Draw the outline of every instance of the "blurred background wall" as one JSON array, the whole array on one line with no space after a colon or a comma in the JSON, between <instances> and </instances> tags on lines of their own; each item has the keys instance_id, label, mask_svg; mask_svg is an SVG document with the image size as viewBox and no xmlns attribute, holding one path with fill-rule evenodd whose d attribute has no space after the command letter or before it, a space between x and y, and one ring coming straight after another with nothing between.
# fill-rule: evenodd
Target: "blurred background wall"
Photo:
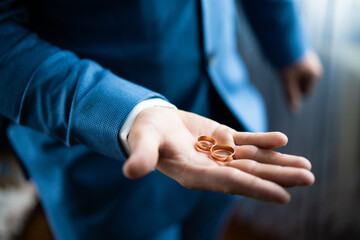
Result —
<instances>
[{"instance_id":1,"label":"blurred background wall","mask_svg":"<svg viewBox=\"0 0 360 240\"><path fill-rule=\"evenodd\" d=\"M285 147L278 150L282 152L303 155L311 160L316 178L316 183L310 188L299 188L290 191L293 197L291 203L285 206L280 206L247 199L243 202L238 211L238 217L244 222L251 222L256 229L261 229L268 232L267 236L274 239L360 239L360 183L359 179L360 171L360 72L360 0L302 0L298 1L304 26L312 46L319 55L324 66L324 73L321 81L314 92L305 100L302 110L299 114L291 114L288 110L280 83L275 72L263 58L251 31L243 18L243 14L239 14L240 21L239 34L240 40L239 47L248 65L252 79L261 91L267 103L270 130L285 132L289 138L289 144Z\"/></svg>"}]
</instances>

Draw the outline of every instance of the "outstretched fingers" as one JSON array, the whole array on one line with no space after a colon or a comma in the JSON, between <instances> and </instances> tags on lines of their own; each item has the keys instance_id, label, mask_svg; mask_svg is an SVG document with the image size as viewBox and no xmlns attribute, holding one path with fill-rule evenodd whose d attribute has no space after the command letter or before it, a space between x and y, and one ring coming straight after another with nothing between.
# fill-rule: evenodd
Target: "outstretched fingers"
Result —
<instances>
[{"instance_id":1,"label":"outstretched fingers","mask_svg":"<svg viewBox=\"0 0 360 240\"><path fill-rule=\"evenodd\" d=\"M310 161L303 157L299 156L292 155L280 153L275 151L264 149L255 146L249 145L245 145L241 146L235 146L235 152L234 159L249 159L254 160L261 163L283 166L299 168L303 168L309 170L311 169L311 165Z\"/></svg>"},{"instance_id":2,"label":"outstretched fingers","mask_svg":"<svg viewBox=\"0 0 360 240\"><path fill-rule=\"evenodd\" d=\"M273 202L284 204L290 201L290 194L282 187L275 183L255 176L231 167L223 167L216 166L207 168L195 172L191 171L187 172L190 176L183 178L184 182L179 182L186 187L192 189L198 189L207 190L232 194L242 195L260 200L262 201Z\"/></svg>"},{"instance_id":3,"label":"outstretched fingers","mask_svg":"<svg viewBox=\"0 0 360 240\"><path fill-rule=\"evenodd\" d=\"M313 174L309 171L305 169L275 165L265 164L259 163L256 161L243 159L245 160L236 160L226 163L226 166L232 167L248 173L257 177L271 181L276 183L284 187L309 186L313 184L315 179Z\"/></svg>"},{"instance_id":4,"label":"outstretched fingers","mask_svg":"<svg viewBox=\"0 0 360 240\"><path fill-rule=\"evenodd\" d=\"M287 144L288 140L287 136L284 134L280 132L257 133L241 132L236 132L234 135L234 143L237 145L254 145L261 148L272 149L274 148L283 146Z\"/></svg>"}]
</instances>

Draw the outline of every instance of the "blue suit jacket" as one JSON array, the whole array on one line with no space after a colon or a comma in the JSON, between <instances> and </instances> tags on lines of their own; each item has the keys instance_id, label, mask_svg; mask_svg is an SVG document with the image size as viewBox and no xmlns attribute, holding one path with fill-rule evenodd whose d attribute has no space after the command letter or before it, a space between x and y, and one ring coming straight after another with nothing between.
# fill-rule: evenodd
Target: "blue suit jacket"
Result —
<instances>
[{"instance_id":1,"label":"blue suit jacket","mask_svg":"<svg viewBox=\"0 0 360 240\"><path fill-rule=\"evenodd\" d=\"M23 1L9 0L0 2L0 115L11 120L12 124L7 129L7 135L13 147L35 181L53 227L58 237L63 239L90 238L101 232L113 236L121 232L126 236L134 236L149 233L155 229L180 220L190 212L198 194L180 187L160 174L154 174L137 181L128 181L121 174L121 163L125 158L118 140L118 132L131 109L140 101L151 98L164 96L180 108L206 115L208 111L208 84L213 84L224 101L237 119L250 131L266 131L266 119L264 106L261 96L249 81L245 67L237 51L236 42L236 8L234 0L171 0L124 1L114 0L35 0ZM280 68L300 57L305 49L294 3L290 0L243 0L242 4L265 54L276 67ZM140 231L131 224L135 221L143 226ZM89 226L102 226L101 229L89 231ZM155 181L164 183L160 187ZM147 204L142 203L146 195Z\"/></svg>"}]
</instances>

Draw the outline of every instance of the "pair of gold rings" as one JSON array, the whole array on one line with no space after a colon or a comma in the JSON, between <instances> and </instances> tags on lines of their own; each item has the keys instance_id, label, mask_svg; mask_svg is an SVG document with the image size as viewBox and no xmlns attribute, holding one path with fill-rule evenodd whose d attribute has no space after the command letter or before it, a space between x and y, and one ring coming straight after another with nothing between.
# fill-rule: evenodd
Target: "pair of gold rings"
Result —
<instances>
[{"instance_id":1,"label":"pair of gold rings","mask_svg":"<svg viewBox=\"0 0 360 240\"><path fill-rule=\"evenodd\" d=\"M196 150L197 150L201 152L209 153L209 156L212 160L225 162L226 161L231 161L235 152L234 148L228 145L222 145L224 144L218 145L217 146L216 141L214 138L207 136L199 136L195 145Z\"/></svg>"}]
</instances>

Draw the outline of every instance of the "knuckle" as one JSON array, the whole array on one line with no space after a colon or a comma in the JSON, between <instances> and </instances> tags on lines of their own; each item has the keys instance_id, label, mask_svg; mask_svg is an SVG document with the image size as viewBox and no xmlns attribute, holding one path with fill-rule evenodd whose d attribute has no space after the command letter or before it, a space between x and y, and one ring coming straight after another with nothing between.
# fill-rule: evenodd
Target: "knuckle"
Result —
<instances>
[{"instance_id":1,"label":"knuckle","mask_svg":"<svg viewBox=\"0 0 360 240\"><path fill-rule=\"evenodd\" d=\"M310 170L311 168L311 164L309 160L304 157L298 157L296 161L295 162L295 163L297 166L305 168Z\"/></svg>"}]
</instances>

